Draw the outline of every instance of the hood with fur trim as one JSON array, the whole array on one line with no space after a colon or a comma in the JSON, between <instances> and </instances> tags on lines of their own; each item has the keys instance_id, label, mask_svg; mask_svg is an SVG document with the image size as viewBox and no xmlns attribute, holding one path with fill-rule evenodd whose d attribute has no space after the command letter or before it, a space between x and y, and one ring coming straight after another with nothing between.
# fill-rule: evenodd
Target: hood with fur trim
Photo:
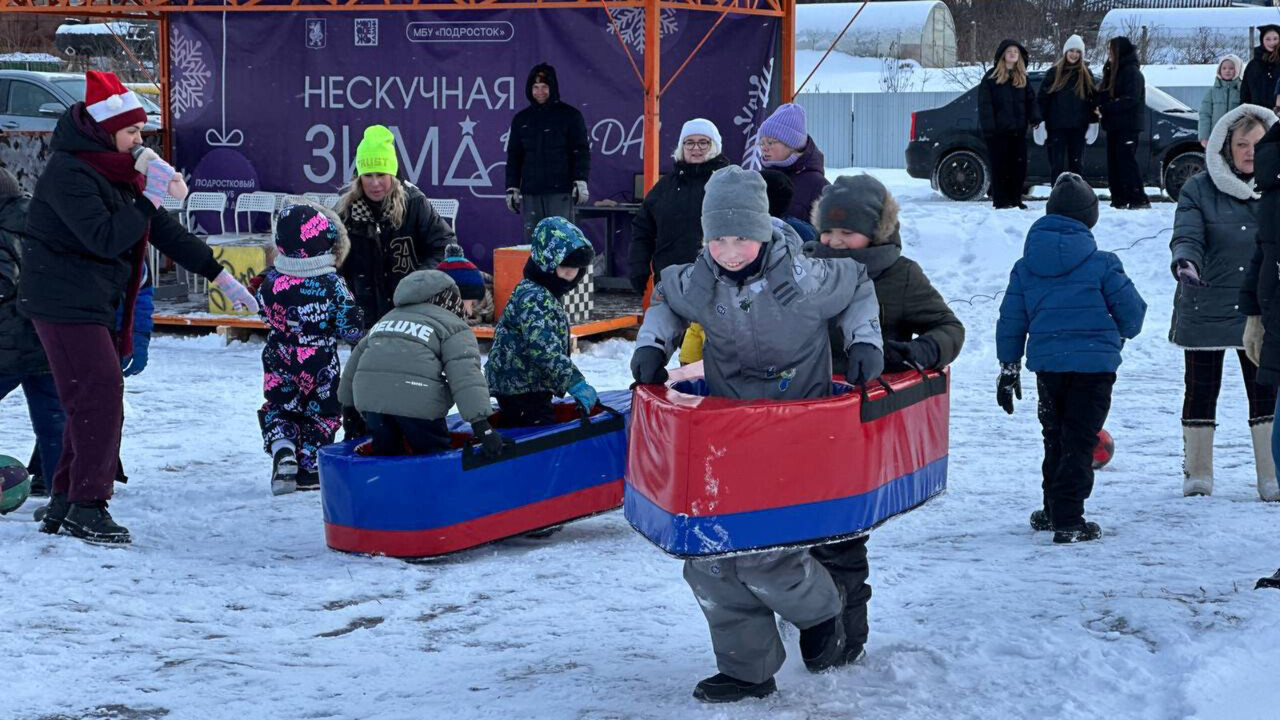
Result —
<instances>
[{"instance_id":1,"label":"hood with fur trim","mask_svg":"<svg viewBox=\"0 0 1280 720\"><path fill-rule=\"evenodd\" d=\"M1243 180L1233 170L1228 160L1230 152L1229 143L1229 128L1236 120L1246 115L1252 115L1262 121L1267 130L1277 121L1276 113L1260 106L1244 104L1224 115L1214 127L1207 144L1205 153L1206 170L1217 189L1223 193L1241 200L1255 200L1261 198L1261 193L1257 191L1255 179Z\"/></svg>"}]
</instances>

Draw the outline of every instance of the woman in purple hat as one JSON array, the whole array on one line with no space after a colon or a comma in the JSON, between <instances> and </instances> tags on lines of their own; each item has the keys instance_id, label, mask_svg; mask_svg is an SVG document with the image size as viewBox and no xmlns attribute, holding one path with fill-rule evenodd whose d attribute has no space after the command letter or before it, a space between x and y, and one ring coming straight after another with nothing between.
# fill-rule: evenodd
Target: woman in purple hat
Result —
<instances>
[{"instance_id":1,"label":"woman in purple hat","mask_svg":"<svg viewBox=\"0 0 1280 720\"><path fill-rule=\"evenodd\" d=\"M824 156L807 132L805 111L801 105L788 103L782 105L760 126L759 143L764 166L781 171L788 175L794 187L794 196L786 215L803 219L809 219L813 207L825 187L830 184L825 175Z\"/></svg>"}]
</instances>

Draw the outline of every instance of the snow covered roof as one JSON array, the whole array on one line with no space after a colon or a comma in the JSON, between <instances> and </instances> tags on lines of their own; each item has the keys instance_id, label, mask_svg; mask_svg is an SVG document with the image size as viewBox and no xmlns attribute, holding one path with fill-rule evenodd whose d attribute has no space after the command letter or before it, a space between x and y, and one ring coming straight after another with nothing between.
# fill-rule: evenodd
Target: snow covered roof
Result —
<instances>
[{"instance_id":1,"label":"snow covered roof","mask_svg":"<svg viewBox=\"0 0 1280 720\"><path fill-rule=\"evenodd\" d=\"M18 52L10 53L0 54L0 63L42 63L61 64L62 60L60 57L46 53L31 53Z\"/></svg>"},{"instance_id":2,"label":"snow covered roof","mask_svg":"<svg viewBox=\"0 0 1280 720\"><path fill-rule=\"evenodd\" d=\"M124 36L128 34L132 24L127 22L114 22L110 23L91 23L83 24L77 23L60 25L57 29L55 34L113 34Z\"/></svg>"},{"instance_id":3,"label":"snow covered roof","mask_svg":"<svg viewBox=\"0 0 1280 720\"><path fill-rule=\"evenodd\" d=\"M940 6L949 13L944 3L939 0L906 0L895 2L874 2L868 3L851 28L851 32L863 32L911 30L919 31L927 24L931 11ZM796 31L819 31L828 30L839 33L864 3L861 2L806 4L797 6Z\"/></svg>"},{"instance_id":4,"label":"snow covered roof","mask_svg":"<svg viewBox=\"0 0 1280 720\"><path fill-rule=\"evenodd\" d=\"M1111 10L1105 15L1100 27L1100 35L1105 36L1124 34L1120 31L1144 26L1172 31L1197 31L1205 28L1224 29L1256 27L1265 24L1280 24L1280 7L1262 7L1250 8L1236 7L1230 8L1120 9Z\"/></svg>"}]
</instances>

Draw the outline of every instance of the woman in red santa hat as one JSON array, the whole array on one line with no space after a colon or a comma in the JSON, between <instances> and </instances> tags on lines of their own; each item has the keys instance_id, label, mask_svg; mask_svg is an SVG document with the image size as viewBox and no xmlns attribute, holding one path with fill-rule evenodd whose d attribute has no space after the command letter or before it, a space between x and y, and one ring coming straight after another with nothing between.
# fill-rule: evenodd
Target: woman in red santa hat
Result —
<instances>
[{"instance_id":1,"label":"woman in red santa hat","mask_svg":"<svg viewBox=\"0 0 1280 720\"><path fill-rule=\"evenodd\" d=\"M116 475L122 423L123 381L119 359L132 354L132 307L137 297L148 245L152 245L183 267L210 280L235 304L257 311L254 296L219 265L208 246L185 229L160 208L166 194L182 200L188 192L181 175L149 149L142 148L142 129L148 117L135 94L125 88L114 74L89 71L85 102L75 104L60 118L51 141L52 156L37 183L30 203L19 294L19 311L31 318L48 357L67 418L62 458L53 474L51 501L40 515L43 532L57 533L64 528L77 537L91 542L128 543L129 531L114 522L106 509ZM123 303L124 328L115 329L117 311Z\"/></svg>"}]
</instances>

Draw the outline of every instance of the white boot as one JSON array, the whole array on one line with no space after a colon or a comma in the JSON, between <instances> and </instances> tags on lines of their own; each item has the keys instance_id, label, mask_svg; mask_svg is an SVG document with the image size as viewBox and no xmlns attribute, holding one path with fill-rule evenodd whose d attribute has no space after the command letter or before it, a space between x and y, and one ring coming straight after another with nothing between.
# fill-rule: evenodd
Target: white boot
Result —
<instances>
[{"instance_id":1,"label":"white boot","mask_svg":"<svg viewBox=\"0 0 1280 720\"><path fill-rule=\"evenodd\" d=\"M1211 495L1213 488L1213 443L1215 426L1211 424L1201 425L1183 426L1184 444L1184 496Z\"/></svg>"},{"instance_id":2,"label":"white boot","mask_svg":"<svg viewBox=\"0 0 1280 720\"><path fill-rule=\"evenodd\" d=\"M1271 440L1273 420L1250 425L1257 476L1257 487L1261 499L1269 502L1280 501L1280 487L1277 482L1276 469L1272 451Z\"/></svg>"}]
</instances>

